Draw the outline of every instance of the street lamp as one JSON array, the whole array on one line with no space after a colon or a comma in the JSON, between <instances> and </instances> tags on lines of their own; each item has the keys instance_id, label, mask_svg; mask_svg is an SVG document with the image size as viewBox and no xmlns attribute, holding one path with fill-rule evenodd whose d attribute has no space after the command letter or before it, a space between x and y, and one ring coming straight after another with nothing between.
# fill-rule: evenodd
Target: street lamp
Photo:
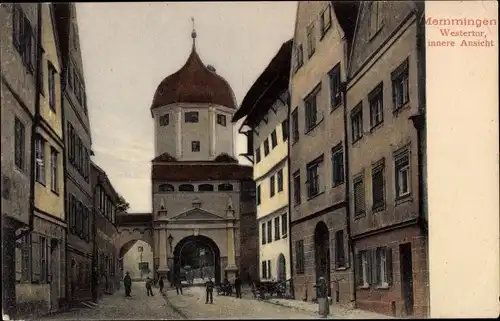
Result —
<instances>
[{"instance_id":1,"label":"street lamp","mask_svg":"<svg viewBox=\"0 0 500 321\"><path fill-rule=\"evenodd\" d=\"M171 234L169 234L168 238L168 242L170 247L170 251L172 254L172 246L173 238Z\"/></svg>"},{"instance_id":2,"label":"street lamp","mask_svg":"<svg viewBox=\"0 0 500 321\"><path fill-rule=\"evenodd\" d=\"M142 281L143 277L143 270L142 261L143 247L141 246L138 247L138 251L140 254L140 261L139 266L141 278Z\"/></svg>"}]
</instances>

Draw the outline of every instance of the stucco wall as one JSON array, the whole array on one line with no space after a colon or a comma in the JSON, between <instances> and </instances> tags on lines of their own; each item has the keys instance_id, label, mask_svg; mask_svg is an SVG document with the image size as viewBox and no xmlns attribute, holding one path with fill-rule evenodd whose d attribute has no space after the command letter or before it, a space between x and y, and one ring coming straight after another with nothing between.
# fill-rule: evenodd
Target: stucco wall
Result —
<instances>
[{"instance_id":1,"label":"stucco wall","mask_svg":"<svg viewBox=\"0 0 500 321\"><path fill-rule=\"evenodd\" d=\"M153 250L151 246L147 243L139 239L130 249L125 255L123 261L123 273L129 272L132 279L141 279L141 272L139 269L139 262L141 262L141 254L138 249L139 247L143 247L142 258L142 262L149 262L150 273L143 273L142 276L143 279L149 277L153 278Z\"/></svg>"}]
</instances>

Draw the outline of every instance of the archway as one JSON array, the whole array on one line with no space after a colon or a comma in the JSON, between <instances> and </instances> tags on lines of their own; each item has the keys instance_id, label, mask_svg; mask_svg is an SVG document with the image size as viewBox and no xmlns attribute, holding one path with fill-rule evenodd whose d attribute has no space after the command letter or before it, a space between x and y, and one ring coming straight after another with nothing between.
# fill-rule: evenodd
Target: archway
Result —
<instances>
[{"instance_id":1,"label":"archway","mask_svg":"<svg viewBox=\"0 0 500 321\"><path fill-rule=\"evenodd\" d=\"M324 277L330 285L330 259L329 240L330 240L328 228L324 222L320 221L316 226L314 235L315 253L315 263L316 279L316 283L318 283L320 277ZM328 295L331 296L331 288L329 285L328 290Z\"/></svg>"},{"instance_id":2,"label":"archway","mask_svg":"<svg viewBox=\"0 0 500 321\"><path fill-rule=\"evenodd\" d=\"M285 257L281 252L278 257L278 272L277 270L278 281L281 282L286 281L286 262Z\"/></svg>"},{"instance_id":3,"label":"archway","mask_svg":"<svg viewBox=\"0 0 500 321\"><path fill-rule=\"evenodd\" d=\"M182 239L175 247L174 252L174 267L173 271L174 275L181 278L181 280L186 280L188 276L187 274L191 274L193 278L205 278L210 277L214 278L215 283L220 283L221 277L220 254L220 250L214 241L208 237L200 235L192 235Z\"/></svg>"},{"instance_id":4,"label":"archway","mask_svg":"<svg viewBox=\"0 0 500 321\"><path fill-rule=\"evenodd\" d=\"M119 270L122 275L128 272L133 280L144 280L148 277L155 279L154 271L155 272L153 253L153 249L149 243L143 240L131 240L122 245L122 246L119 250L118 258Z\"/></svg>"}]
</instances>

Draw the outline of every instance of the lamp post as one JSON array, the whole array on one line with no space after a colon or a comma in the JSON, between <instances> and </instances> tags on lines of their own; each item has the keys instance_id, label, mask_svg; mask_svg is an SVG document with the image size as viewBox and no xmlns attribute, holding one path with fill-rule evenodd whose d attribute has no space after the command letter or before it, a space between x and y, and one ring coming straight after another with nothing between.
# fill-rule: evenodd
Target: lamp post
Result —
<instances>
[{"instance_id":1,"label":"lamp post","mask_svg":"<svg viewBox=\"0 0 500 321\"><path fill-rule=\"evenodd\" d=\"M141 246L138 247L138 251L140 254L140 261L139 265L141 280L143 279L143 274L142 259L143 247Z\"/></svg>"}]
</instances>

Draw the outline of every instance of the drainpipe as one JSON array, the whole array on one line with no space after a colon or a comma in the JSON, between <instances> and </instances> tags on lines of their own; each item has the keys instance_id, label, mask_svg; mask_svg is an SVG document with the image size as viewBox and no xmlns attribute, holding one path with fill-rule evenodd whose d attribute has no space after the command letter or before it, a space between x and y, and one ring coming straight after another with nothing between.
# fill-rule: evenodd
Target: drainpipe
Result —
<instances>
[{"instance_id":1,"label":"drainpipe","mask_svg":"<svg viewBox=\"0 0 500 321\"><path fill-rule=\"evenodd\" d=\"M345 81L341 83L341 88L343 99L343 110L344 132L344 164L345 186L344 199L346 210L346 225L348 244L348 256L349 267L352 271L353 279L350 283L351 291L351 301L355 306L356 302L356 277L354 257L354 242L351 236L351 223L350 219L351 215L350 207L350 187L349 152L349 133L348 129L347 92L347 82Z\"/></svg>"},{"instance_id":2,"label":"drainpipe","mask_svg":"<svg viewBox=\"0 0 500 321\"><path fill-rule=\"evenodd\" d=\"M92 215L93 219L92 232L92 254L91 267L92 265L91 272L91 286L92 298L93 302L97 303L98 299L97 282L98 278L97 267L98 269L97 262L97 246L96 242L97 224L96 220L97 216L96 211L96 191L102 188L100 177L100 173L97 178L97 184L93 187L92 196Z\"/></svg>"},{"instance_id":3,"label":"drainpipe","mask_svg":"<svg viewBox=\"0 0 500 321\"><path fill-rule=\"evenodd\" d=\"M292 222L291 218L292 210L292 200L291 177L292 179L291 170L291 144L290 117L291 109L290 104L291 106L290 99L290 92L288 92L287 99L287 116L288 132L287 147L288 151L287 156L287 162L288 170L287 168L288 178L288 225L289 233L288 231L289 250L291 279L291 295L295 300L295 294L293 281L294 269L293 259L292 242L292 232L291 234Z\"/></svg>"}]
</instances>

